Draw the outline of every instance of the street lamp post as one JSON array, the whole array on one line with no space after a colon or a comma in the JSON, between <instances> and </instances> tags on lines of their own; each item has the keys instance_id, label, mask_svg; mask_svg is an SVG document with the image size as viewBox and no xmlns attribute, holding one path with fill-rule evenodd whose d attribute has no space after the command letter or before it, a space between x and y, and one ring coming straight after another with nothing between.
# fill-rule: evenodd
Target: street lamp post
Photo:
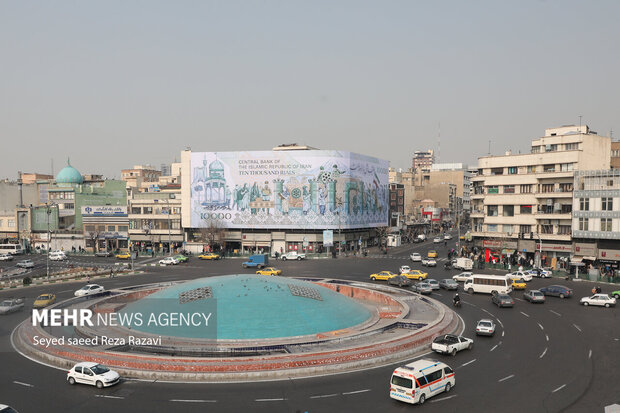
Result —
<instances>
[{"instance_id":1,"label":"street lamp post","mask_svg":"<svg viewBox=\"0 0 620 413\"><path fill-rule=\"evenodd\" d=\"M47 241L46 262L46 277L49 281L50 274L49 273L49 264L50 236L51 238L50 231L50 223L49 223L51 211L51 207L47 202L46 204L47 226Z\"/></svg>"}]
</instances>

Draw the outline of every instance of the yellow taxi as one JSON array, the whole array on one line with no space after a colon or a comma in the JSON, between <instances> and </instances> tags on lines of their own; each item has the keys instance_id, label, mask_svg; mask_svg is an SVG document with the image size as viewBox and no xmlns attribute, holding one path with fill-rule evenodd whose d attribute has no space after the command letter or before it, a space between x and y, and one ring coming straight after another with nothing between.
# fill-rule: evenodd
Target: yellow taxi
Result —
<instances>
[{"instance_id":1,"label":"yellow taxi","mask_svg":"<svg viewBox=\"0 0 620 413\"><path fill-rule=\"evenodd\" d=\"M256 274L263 275L269 275L274 276L281 275L282 273L282 271L274 267L267 267L256 271Z\"/></svg>"},{"instance_id":2,"label":"yellow taxi","mask_svg":"<svg viewBox=\"0 0 620 413\"><path fill-rule=\"evenodd\" d=\"M518 290L523 290L525 289L527 285L525 281L521 278L519 279L513 279L512 281L512 285L513 289Z\"/></svg>"},{"instance_id":3,"label":"yellow taxi","mask_svg":"<svg viewBox=\"0 0 620 413\"><path fill-rule=\"evenodd\" d=\"M56 302L56 296L53 294L40 294L35 300L33 304L33 308L42 308L48 306Z\"/></svg>"},{"instance_id":4,"label":"yellow taxi","mask_svg":"<svg viewBox=\"0 0 620 413\"><path fill-rule=\"evenodd\" d=\"M428 273L420 271L421 270L412 270L410 271L411 272L400 274L405 276L409 279L419 280L423 280L427 278L428 274Z\"/></svg>"},{"instance_id":5,"label":"yellow taxi","mask_svg":"<svg viewBox=\"0 0 620 413\"><path fill-rule=\"evenodd\" d=\"M438 253L434 250L429 250L427 254L427 258L436 258L438 257Z\"/></svg>"},{"instance_id":6,"label":"yellow taxi","mask_svg":"<svg viewBox=\"0 0 620 413\"><path fill-rule=\"evenodd\" d=\"M375 280L387 280L392 277L399 275L389 271L383 271L370 275L370 279L374 281Z\"/></svg>"},{"instance_id":7,"label":"yellow taxi","mask_svg":"<svg viewBox=\"0 0 620 413\"><path fill-rule=\"evenodd\" d=\"M198 256L198 258L202 260L219 260L220 258L221 257L217 254L213 253L204 253Z\"/></svg>"},{"instance_id":8,"label":"yellow taxi","mask_svg":"<svg viewBox=\"0 0 620 413\"><path fill-rule=\"evenodd\" d=\"M131 258L131 254L128 252L122 252L124 253L120 253L115 256L118 259L129 259Z\"/></svg>"}]
</instances>

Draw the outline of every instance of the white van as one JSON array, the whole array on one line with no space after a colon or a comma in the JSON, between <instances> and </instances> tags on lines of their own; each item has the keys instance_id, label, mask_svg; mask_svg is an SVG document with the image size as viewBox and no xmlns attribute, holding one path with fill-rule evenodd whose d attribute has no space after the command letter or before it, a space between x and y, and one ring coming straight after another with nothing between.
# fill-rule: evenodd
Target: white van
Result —
<instances>
[{"instance_id":1,"label":"white van","mask_svg":"<svg viewBox=\"0 0 620 413\"><path fill-rule=\"evenodd\" d=\"M499 275L473 274L469 280L465 281L463 288L466 291L471 294L476 293L482 293L493 294L497 293L504 294L509 294L512 290L512 279L507 275Z\"/></svg>"},{"instance_id":2,"label":"white van","mask_svg":"<svg viewBox=\"0 0 620 413\"><path fill-rule=\"evenodd\" d=\"M473 269L473 262L471 259L464 257L458 257L453 265L453 268L458 269L464 270L468 271Z\"/></svg>"},{"instance_id":3,"label":"white van","mask_svg":"<svg viewBox=\"0 0 620 413\"><path fill-rule=\"evenodd\" d=\"M394 370L391 380L390 391L390 397L394 399L413 404L417 403L422 404L429 398L444 391L448 393L455 384L455 375L453 370L446 364L435 360L425 359L421 359Z\"/></svg>"},{"instance_id":4,"label":"white van","mask_svg":"<svg viewBox=\"0 0 620 413\"><path fill-rule=\"evenodd\" d=\"M50 260L55 261L61 261L67 259L67 258L66 254L62 251L52 251L54 252L50 252L49 257Z\"/></svg>"}]
</instances>

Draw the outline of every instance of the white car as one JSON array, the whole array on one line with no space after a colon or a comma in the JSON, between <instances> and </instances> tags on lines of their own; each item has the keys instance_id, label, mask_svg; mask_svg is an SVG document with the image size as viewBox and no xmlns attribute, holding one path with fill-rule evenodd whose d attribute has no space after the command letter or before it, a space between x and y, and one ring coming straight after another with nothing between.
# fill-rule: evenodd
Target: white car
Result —
<instances>
[{"instance_id":1,"label":"white car","mask_svg":"<svg viewBox=\"0 0 620 413\"><path fill-rule=\"evenodd\" d=\"M444 236L444 240L451 240L452 238L453 237L449 234L445 234Z\"/></svg>"},{"instance_id":2,"label":"white car","mask_svg":"<svg viewBox=\"0 0 620 413\"><path fill-rule=\"evenodd\" d=\"M27 260L23 260L17 263L16 266L23 268L34 268L35 265L32 260L26 259Z\"/></svg>"},{"instance_id":3,"label":"white car","mask_svg":"<svg viewBox=\"0 0 620 413\"><path fill-rule=\"evenodd\" d=\"M607 294L595 294L589 297L584 297L580 300L580 304L586 306L590 305L603 306L607 308L611 306L616 306L616 299L611 297Z\"/></svg>"},{"instance_id":4,"label":"white car","mask_svg":"<svg viewBox=\"0 0 620 413\"><path fill-rule=\"evenodd\" d=\"M422 261L422 257L421 254L413 252L410 256L411 261L416 262L420 262Z\"/></svg>"},{"instance_id":5,"label":"white car","mask_svg":"<svg viewBox=\"0 0 620 413\"><path fill-rule=\"evenodd\" d=\"M526 282L532 281L532 276L529 272L519 271L515 271L506 275L512 279L522 279Z\"/></svg>"},{"instance_id":6,"label":"white car","mask_svg":"<svg viewBox=\"0 0 620 413\"><path fill-rule=\"evenodd\" d=\"M437 263L435 259L433 258L423 258L421 262L423 266L436 267Z\"/></svg>"},{"instance_id":7,"label":"white car","mask_svg":"<svg viewBox=\"0 0 620 413\"><path fill-rule=\"evenodd\" d=\"M16 410L9 406L8 405L0 404L0 413L18 413L17 410Z\"/></svg>"},{"instance_id":8,"label":"white car","mask_svg":"<svg viewBox=\"0 0 620 413\"><path fill-rule=\"evenodd\" d=\"M462 273L455 275L451 278L454 278L452 279L458 282L464 282L470 279L473 275L473 273L471 272L462 272Z\"/></svg>"},{"instance_id":9,"label":"white car","mask_svg":"<svg viewBox=\"0 0 620 413\"><path fill-rule=\"evenodd\" d=\"M399 268L399 274L406 274L410 272L411 270L412 269L408 266L404 265Z\"/></svg>"},{"instance_id":10,"label":"white car","mask_svg":"<svg viewBox=\"0 0 620 413\"><path fill-rule=\"evenodd\" d=\"M436 237L433 239L433 243L437 244L442 242L443 241L441 237Z\"/></svg>"},{"instance_id":11,"label":"white car","mask_svg":"<svg viewBox=\"0 0 620 413\"><path fill-rule=\"evenodd\" d=\"M13 258L13 256L9 254L5 253L1 253L0 256L0 261L11 261Z\"/></svg>"},{"instance_id":12,"label":"white car","mask_svg":"<svg viewBox=\"0 0 620 413\"><path fill-rule=\"evenodd\" d=\"M476 335L486 335L490 336L494 335L496 327L494 322L492 320L488 319L482 319L478 321L476 328Z\"/></svg>"},{"instance_id":13,"label":"white car","mask_svg":"<svg viewBox=\"0 0 620 413\"><path fill-rule=\"evenodd\" d=\"M535 268L526 272L528 272L528 273L534 277L546 278L550 278L552 277L552 273L551 271L540 268ZM540 272L540 277L539 275Z\"/></svg>"},{"instance_id":14,"label":"white car","mask_svg":"<svg viewBox=\"0 0 620 413\"><path fill-rule=\"evenodd\" d=\"M172 257L167 257L159 261L159 264L164 265L175 265L179 264L179 262L176 258Z\"/></svg>"},{"instance_id":15,"label":"white car","mask_svg":"<svg viewBox=\"0 0 620 413\"><path fill-rule=\"evenodd\" d=\"M99 389L117 384L120 380L120 375L116 372L94 362L82 362L75 365L67 374L67 381L72 385L76 383L81 383L95 386Z\"/></svg>"},{"instance_id":16,"label":"white car","mask_svg":"<svg viewBox=\"0 0 620 413\"><path fill-rule=\"evenodd\" d=\"M65 253L61 251L55 251L49 254L49 259L53 261L62 261L66 259L67 259L67 257Z\"/></svg>"},{"instance_id":17,"label":"white car","mask_svg":"<svg viewBox=\"0 0 620 413\"><path fill-rule=\"evenodd\" d=\"M80 289L76 291L75 290L74 296L79 297L91 295L101 293L105 291L104 287L99 285L93 284L88 284Z\"/></svg>"}]
</instances>

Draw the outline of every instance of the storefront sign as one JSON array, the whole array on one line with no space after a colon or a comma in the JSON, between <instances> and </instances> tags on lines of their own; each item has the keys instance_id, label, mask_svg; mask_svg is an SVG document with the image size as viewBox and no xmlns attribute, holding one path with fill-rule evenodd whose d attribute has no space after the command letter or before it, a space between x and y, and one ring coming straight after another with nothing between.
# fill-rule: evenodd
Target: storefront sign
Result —
<instances>
[{"instance_id":1,"label":"storefront sign","mask_svg":"<svg viewBox=\"0 0 620 413\"><path fill-rule=\"evenodd\" d=\"M519 247L518 249L524 252L535 252L535 248L536 246L535 241L531 240L519 240L518 243Z\"/></svg>"},{"instance_id":2,"label":"storefront sign","mask_svg":"<svg viewBox=\"0 0 620 413\"><path fill-rule=\"evenodd\" d=\"M596 244L584 243L575 243L574 254L580 256L596 256L597 254L597 249Z\"/></svg>"},{"instance_id":3,"label":"storefront sign","mask_svg":"<svg viewBox=\"0 0 620 413\"><path fill-rule=\"evenodd\" d=\"M323 244L325 247L329 246L333 246L333 230L324 230L323 233Z\"/></svg>"},{"instance_id":4,"label":"storefront sign","mask_svg":"<svg viewBox=\"0 0 620 413\"><path fill-rule=\"evenodd\" d=\"M620 261L620 250L603 249L599 249L599 251L598 258L602 260L616 261Z\"/></svg>"},{"instance_id":5,"label":"storefront sign","mask_svg":"<svg viewBox=\"0 0 620 413\"><path fill-rule=\"evenodd\" d=\"M542 247L542 251L568 252L572 253L573 249L572 245L570 244L558 244L544 243L543 241ZM536 250L540 250L540 243L536 243Z\"/></svg>"},{"instance_id":6,"label":"storefront sign","mask_svg":"<svg viewBox=\"0 0 620 413\"><path fill-rule=\"evenodd\" d=\"M513 249L511 250L517 249L517 242L515 241L492 240L483 240L483 247L487 248L496 249Z\"/></svg>"},{"instance_id":7,"label":"storefront sign","mask_svg":"<svg viewBox=\"0 0 620 413\"><path fill-rule=\"evenodd\" d=\"M127 206L81 206L81 214L84 216L127 216Z\"/></svg>"}]
</instances>

